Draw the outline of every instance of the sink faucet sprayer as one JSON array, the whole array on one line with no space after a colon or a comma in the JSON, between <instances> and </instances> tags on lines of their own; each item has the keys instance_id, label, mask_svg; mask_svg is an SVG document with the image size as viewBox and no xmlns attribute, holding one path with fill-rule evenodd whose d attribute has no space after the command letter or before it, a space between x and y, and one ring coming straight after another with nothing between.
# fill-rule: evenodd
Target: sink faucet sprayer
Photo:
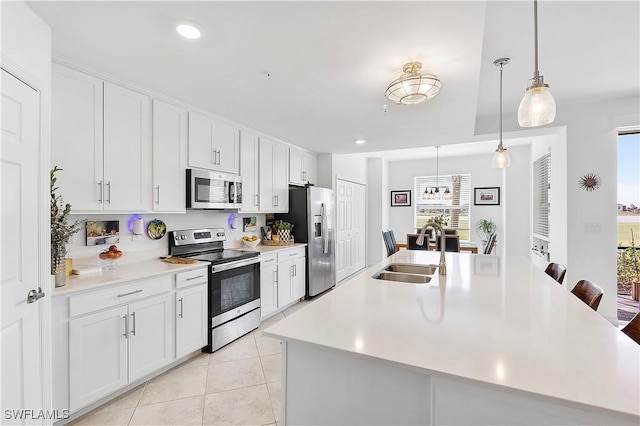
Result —
<instances>
[{"instance_id":1,"label":"sink faucet sprayer","mask_svg":"<svg viewBox=\"0 0 640 426\"><path fill-rule=\"evenodd\" d=\"M428 228L432 228L436 229L440 231L440 259L438 267L439 271L439 275L446 275L445 247L446 243L446 239L444 230L441 225L432 221L428 221L422 228L419 236L416 242L419 246L424 244L425 233Z\"/></svg>"}]
</instances>

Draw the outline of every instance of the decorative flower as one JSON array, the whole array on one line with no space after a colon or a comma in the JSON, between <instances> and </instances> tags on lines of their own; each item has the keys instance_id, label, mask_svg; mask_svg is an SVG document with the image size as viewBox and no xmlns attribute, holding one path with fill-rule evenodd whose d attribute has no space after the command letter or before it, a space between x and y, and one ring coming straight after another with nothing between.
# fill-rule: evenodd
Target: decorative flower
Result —
<instances>
[{"instance_id":1,"label":"decorative flower","mask_svg":"<svg viewBox=\"0 0 640 426\"><path fill-rule=\"evenodd\" d=\"M71 205L64 203L61 195L57 195L56 192L59 188L54 186L57 180L55 176L56 172L63 170L55 166L50 172L51 214L51 273L54 274L56 269L59 265L60 260L66 256L67 252L66 246L72 236L80 230L84 220L78 220L71 224L68 223L68 216L71 210Z\"/></svg>"}]
</instances>

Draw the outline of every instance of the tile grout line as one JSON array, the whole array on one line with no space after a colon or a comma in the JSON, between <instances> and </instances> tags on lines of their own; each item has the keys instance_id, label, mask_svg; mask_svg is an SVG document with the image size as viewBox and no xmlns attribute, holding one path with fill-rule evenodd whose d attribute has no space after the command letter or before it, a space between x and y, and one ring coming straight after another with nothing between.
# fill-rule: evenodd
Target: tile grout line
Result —
<instances>
[{"instance_id":1,"label":"tile grout line","mask_svg":"<svg viewBox=\"0 0 640 426\"><path fill-rule=\"evenodd\" d=\"M269 391L269 388L267 382L266 374L264 368L264 366L262 360L262 356L260 353L256 339L255 332L253 336L254 338L254 342L256 346L256 348L258 352L260 363L263 374L264 379L265 381L264 385L267 391L267 393L269 400L269 404L273 418L275 424L276 421L276 417L275 412L273 406L273 400Z\"/></svg>"}]
</instances>

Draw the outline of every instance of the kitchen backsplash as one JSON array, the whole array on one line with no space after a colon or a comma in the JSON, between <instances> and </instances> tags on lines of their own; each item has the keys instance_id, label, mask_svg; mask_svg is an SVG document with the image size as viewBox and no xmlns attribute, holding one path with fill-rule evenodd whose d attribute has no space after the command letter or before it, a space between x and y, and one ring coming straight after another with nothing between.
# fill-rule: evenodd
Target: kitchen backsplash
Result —
<instances>
[{"instance_id":1,"label":"kitchen backsplash","mask_svg":"<svg viewBox=\"0 0 640 426\"><path fill-rule=\"evenodd\" d=\"M143 234L135 236L129 229L129 222L133 215L114 214L70 215L70 221L85 219L89 221L119 221L119 241L117 245L124 254L117 262L122 263L129 263L141 260L148 254L154 257L166 254L168 246L168 232L173 230L202 228L203 227L219 227L225 229L227 238L225 242L225 248L237 248L242 247L241 237L245 235L257 235L260 239L260 227L264 225L265 219L265 214L237 214L236 229L230 227L230 218L231 212L222 212L206 210L190 210L183 214L145 214L139 215L143 221ZM100 261L98 254L109 247L109 244L86 246L86 232L84 227L72 238L68 257L86 260L94 257L97 265ZM165 223L167 232L165 236L156 240L151 239L147 234L147 224L154 219L159 219ZM255 232L243 232L243 221L244 217L257 217Z\"/></svg>"}]
</instances>

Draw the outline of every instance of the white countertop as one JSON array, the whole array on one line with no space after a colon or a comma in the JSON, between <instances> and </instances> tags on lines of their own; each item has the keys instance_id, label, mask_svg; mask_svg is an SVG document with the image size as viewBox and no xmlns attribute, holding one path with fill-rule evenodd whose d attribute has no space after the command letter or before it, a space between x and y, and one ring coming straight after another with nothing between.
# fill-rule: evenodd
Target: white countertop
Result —
<instances>
[{"instance_id":1,"label":"white countertop","mask_svg":"<svg viewBox=\"0 0 640 426\"><path fill-rule=\"evenodd\" d=\"M638 416L640 412L640 346L535 266L527 259L478 255L467 253L446 253L448 275L442 278L436 273L429 284L412 284L372 279L372 275L390 262L405 263L438 264L439 252L401 250L379 264L372 267L265 330L265 334L279 339L302 342L396 363L432 374L443 374Z\"/></svg>"},{"instance_id":2,"label":"white countertop","mask_svg":"<svg viewBox=\"0 0 640 426\"><path fill-rule=\"evenodd\" d=\"M66 295L75 292L87 290L91 290L106 286L139 279L151 278L151 277L193 269L199 267L206 267L210 263L200 261L193 264L171 264L164 262L159 259L154 259L135 263L117 265L115 270L103 270L102 272L93 274L73 275L66 278L66 284L62 287L56 287L53 296Z\"/></svg>"}]
</instances>

